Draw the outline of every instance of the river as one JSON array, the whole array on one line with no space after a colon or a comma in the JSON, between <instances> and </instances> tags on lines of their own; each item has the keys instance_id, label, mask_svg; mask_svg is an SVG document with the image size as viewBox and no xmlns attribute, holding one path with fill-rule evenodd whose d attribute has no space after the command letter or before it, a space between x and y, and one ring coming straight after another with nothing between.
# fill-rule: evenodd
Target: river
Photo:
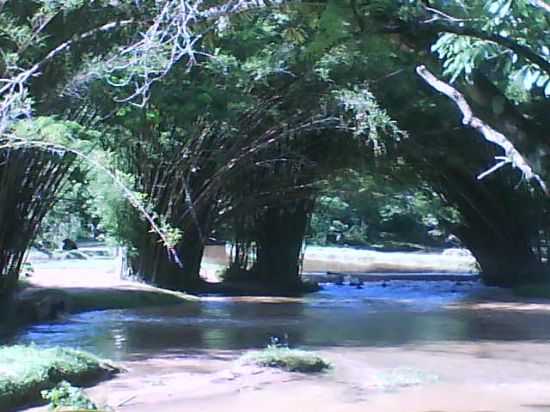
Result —
<instances>
[{"instance_id":1,"label":"river","mask_svg":"<svg viewBox=\"0 0 550 412\"><path fill-rule=\"evenodd\" d=\"M507 292L471 281L417 282L391 281L370 283L360 290L349 286L325 285L324 290L301 299L275 298L229 298L207 297L200 302L170 307L92 312L69 316L59 321L30 327L12 338L11 342L78 347L122 363L129 372L89 390L93 396L123 412L167 411L382 411L447 411L550 411L550 302L518 301ZM274 336L294 347L317 351L334 365L328 373L312 376L245 367L238 358L248 350L264 347Z\"/></svg>"}]
</instances>

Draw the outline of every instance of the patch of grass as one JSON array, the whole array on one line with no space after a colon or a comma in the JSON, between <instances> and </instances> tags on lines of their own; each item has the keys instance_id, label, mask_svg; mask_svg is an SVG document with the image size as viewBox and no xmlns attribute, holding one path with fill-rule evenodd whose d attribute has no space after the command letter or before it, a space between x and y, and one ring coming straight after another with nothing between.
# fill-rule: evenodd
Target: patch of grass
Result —
<instances>
[{"instance_id":1,"label":"patch of grass","mask_svg":"<svg viewBox=\"0 0 550 412\"><path fill-rule=\"evenodd\" d=\"M116 367L88 353L70 349L60 348L41 349L33 346L11 346L0 348L0 411L10 411L28 404L40 402L41 398L41 391L51 389L61 382L65 380L78 385L86 385L107 377L120 371Z\"/></svg>"},{"instance_id":2,"label":"patch of grass","mask_svg":"<svg viewBox=\"0 0 550 412\"><path fill-rule=\"evenodd\" d=\"M302 350L293 349L283 346L269 345L267 348L260 351L255 351L245 354L241 359L246 363L252 363L260 366L277 368L293 372L312 373L321 372L332 367L329 363L314 353Z\"/></svg>"},{"instance_id":3,"label":"patch of grass","mask_svg":"<svg viewBox=\"0 0 550 412\"><path fill-rule=\"evenodd\" d=\"M49 409L54 411L67 410L83 412L86 411L99 411L98 406L85 394L81 388L75 387L66 381L63 381L51 390L45 390L41 393L43 398L49 402Z\"/></svg>"}]
</instances>

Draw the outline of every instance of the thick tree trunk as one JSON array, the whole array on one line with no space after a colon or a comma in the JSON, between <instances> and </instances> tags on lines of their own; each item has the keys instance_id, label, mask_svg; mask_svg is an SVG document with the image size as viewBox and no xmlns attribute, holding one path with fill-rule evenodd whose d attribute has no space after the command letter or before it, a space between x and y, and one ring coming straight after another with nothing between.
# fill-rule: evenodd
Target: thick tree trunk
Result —
<instances>
[{"instance_id":1,"label":"thick tree trunk","mask_svg":"<svg viewBox=\"0 0 550 412\"><path fill-rule=\"evenodd\" d=\"M167 249L158 243L154 238L147 248L142 248L138 255L129 258L131 270L131 274L146 282L162 288L184 291L192 291L198 289L201 283L200 272L200 266L204 250L203 246L200 239L187 235L177 247L176 249L180 263L176 262Z\"/></svg>"},{"instance_id":2,"label":"thick tree trunk","mask_svg":"<svg viewBox=\"0 0 550 412\"><path fill-rule=\"evenodd\" d=\"M462 216L464 224L454 232L478 260L482 273L482 279L486 284L507 287L541 280L545 273L545 267L535 252L538 235L534 209L539 205L534 201L529 210L522 207L528 200L528 194L524 191L510 189L498 182L477 182L471 177L456 171L447 170L449 180L441 190L445 195L457 208Z\"/></svg>"},{"instance_id":3,"label":"thick tree trunk","mask_svg":"<svg viewBox=\"0 0 550 412\"><path fill-rule=\"evenodd\" d=\"M544 267L532 251L529 239L521 233L510 233L505 237L497 237L483 225L473 227L463 228L456 233L477 259L482 271L481 275L484 283L492 286L511 287L522 284L540 281L544 278Z\"/></svg>"},{"instance_id":4,"label":"thick tree trunk","mask_svg":"<svg viewBox=\"0 0 550 412\"><path fill-rule=\"evenodd\" d=\"M297 291L301 285L299 273L301 250L312 202L308 200L301 200L289 206L280 207L270 206L262 216L257 228L257 252L256 261L253 271L258 274L259 279L277 290L292 291Z\"/></svg>"},{"instance_id":5,"label":"thick tree trunk","mask_svg":"<svg viewBox=\"0 0 550 412\"><path fill-rule=\"evenodd\" d=\"M2 293L0 293L0 325L8 325L14 320L16 313L16 305L13 290L6 290Z\"/></svg>"},{"instance_id":6,"label":"thick tree trunk","mask_svg":"<svg viewBox=\"0 0 550 412\"><path fill-rule=\"evenodd\" d=\"M135 247L137 251L134 256L129 256L130 273L142 280L153 285L167 289L185 291L194 291L200 289L202 282L200 275L200 268L204 250L204 244L196 224L190 224L183 232L183 237L175 248L179 262L171 255L165 246L160 243L156 234L148 232L141 243Z\"/></svg>"},{"instance_id":7,"label":"thick tree trunk","mask_svg":"<svg viewBox=\"0 0 550 412\"><path fill-rule=\"evenodd\" d=\"M443 99L436 100L438 111L411 110L401 121L401 126L415 137L404 143L408 159L417 169L422 179L430 184L442 197L446 203L456 208L460 214L462 225L455 233L476 257L481 268L483 281L488 284L507 287L540 280L548 266L544 262L546 251L541 245L540 240L548 226L545 208L545 184L535 172L542 171L536 161L532 168L516 149L515 143L522 152L529 153L529 141L534 135L530 123L526 121L503 101L494 113L490 111L501 96L488 84L477 78L474 86L468 87L466 95L470 102L455 88L437 79L423 68L419 68L419 73L428 84L450 98L455 105L450 105ZM496 157L497 161L505 158L509 162L498 165L512 165L517 168L505 167L494 173L484 173ZM470 127L457 128L455 121L456 105L463 115L463 124ZM542 190L532 190L522 178L533 179L533 186L540 186Z\"/></svg>"}]
</instances>

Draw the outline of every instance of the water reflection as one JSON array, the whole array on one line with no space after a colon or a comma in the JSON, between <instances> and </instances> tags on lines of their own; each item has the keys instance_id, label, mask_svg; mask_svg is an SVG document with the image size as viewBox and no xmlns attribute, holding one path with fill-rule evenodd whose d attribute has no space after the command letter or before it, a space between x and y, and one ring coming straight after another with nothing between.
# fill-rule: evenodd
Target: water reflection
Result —
<instances>
[{"instance_id":1,"label":"water reflection","mask_svg":"<svg viewBox=\"0 0 550 412\"><path fill-rule=\"evenodd\" d=\"M175 353L206 349L242 349L265 346L271 336L287 336L291 345L316 347L339 346L397 346L407 344L449 341L484 340L550 340L550 311L536 311L484 310L469 307L462 302L470 302L482 287L478 284L432 283L406 283L394 282L389 285L371 285L361 290L332 286L301 301L287 302L210 299L200 303L158 308L93 312L72 316L59 322L34 326L10 340L22 343L34 342L40 345L58 345L82 348L115 359L128 359L166 352ZM448 306L460 303L453 308Z\"/></svg>"}]
</instances>

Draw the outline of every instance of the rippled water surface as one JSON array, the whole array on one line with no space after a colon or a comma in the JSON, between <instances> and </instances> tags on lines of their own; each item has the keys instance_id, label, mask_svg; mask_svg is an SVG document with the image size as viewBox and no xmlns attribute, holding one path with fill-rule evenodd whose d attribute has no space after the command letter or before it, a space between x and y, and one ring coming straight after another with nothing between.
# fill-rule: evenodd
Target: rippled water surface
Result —
<instances>
[{"instance_id":1,"label":"rippled water surface","mask_svg":"<svg viewBox=\"0 0 550 412\"><path fill-rule=\"evenodd\" d=\"M120 412L181 412L187 410L206 412L240 412L244 411L285 412L422 412L433 411L456 412L488 411L509 412L538 412L550 409L550 301L529 301L518 299L505 290L485 287L475 281L388 281L367 282L361 290L350 286L325 285L323 290L300 299L247 297L235 298L208 297L178 306L92 312L68 316L59 321L31 326L3 340L3 343L33 343L44 346L58 345L81 348L122 363L127 372L88 390L93 399ZM250 349L264 347L274 335L292 346L315 350L334 366L329 372L313 376L294 374L268 369L248 369L242 367L239 357ZM55 286L57 282L111 281L108 275L82 267L78 272L72 266L67 269L52 268L45 279ZM344 251L349 255L345 269L368 265L381 269L387 269L380 256L374 264L366 253ZM431 257L414 255L415 268L423 258L431 265ZM221 249L217 263L225 262L225 252ZM326 260L324 255L316 262L324 265ZM32 412L46 412L45 406Z\"/></svg>"},{"instance_id":2,"label":"rippled water surface","mask_svg":"<svg viewBox=\"0 0 550 412\"><path fill-rule=\"evenodd\" d=\"M251 298L207 298L203 301L178 306L124 310L98 311L69 316L60 321L32 326L15 337L11 341L49 346L54 344L85 349L101 355L120 360L136 359L160 353L175 353L206 349L245 349L265 346L273 335L287 340L292 346L317 347L390 347L418 343L435 343L449 341L550 341L550 306L539 304L534 307L507 302L505 294L498 290L485 287L476 282L392 282L367 284L362 290L347 286L325 285L324 289L303 299Z\"/></svg>"}]
</instances>

